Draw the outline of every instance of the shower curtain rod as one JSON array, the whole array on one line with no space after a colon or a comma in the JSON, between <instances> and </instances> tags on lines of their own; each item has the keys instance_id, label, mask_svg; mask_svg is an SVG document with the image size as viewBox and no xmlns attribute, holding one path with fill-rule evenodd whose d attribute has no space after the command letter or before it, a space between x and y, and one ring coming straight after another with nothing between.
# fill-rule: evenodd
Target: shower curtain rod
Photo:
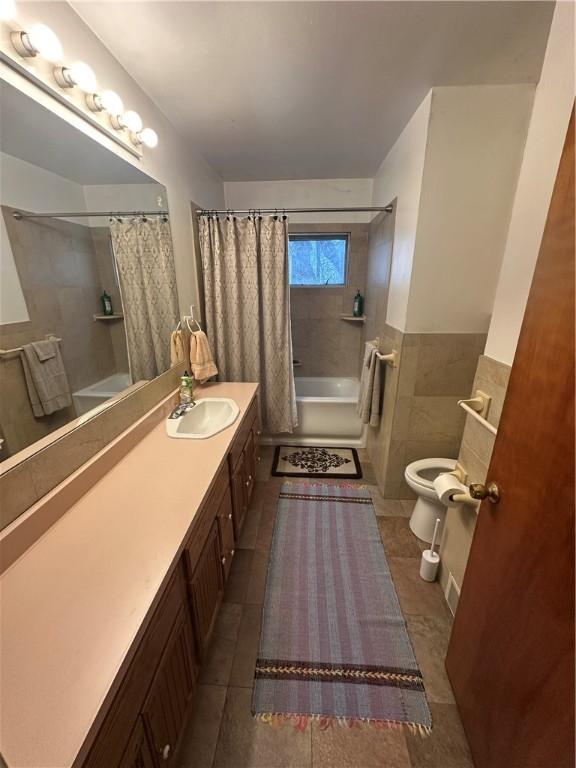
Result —
<instances>
[{"instance_id":1,"label":"shower curtain rod","mask_svg":"<svg viewBox=\"0 0 576 768\"><path fill-rule=\"evenodd\" d=\"M286 208L282 207L274 208L227 209L218 210L208 209L201 209L197 210L197 216L206 216L236 214L244 214L261 213L268 214L309 213L321 213L362 212L382 212L391 213L393 210L393 205L389 204L382 207L344 207L322 208Z\"/></svg>"},{"instance_id":2,"label":"shower curtain rod","mask_svg":"<svg viewBox=\"0 0 576 768\"><path fill-rule=\"evenodd\" d=\"M16 220L35 218L71 218L80 217L84 218L89 217L117 217L140 216L163 216L167 217L169 215L168 211L159 211L121 211L93 212L89 211L85 212L64 212L42 213L26 213L18 211L13 211L13 216Z\"/></svg>"}]
</instances>

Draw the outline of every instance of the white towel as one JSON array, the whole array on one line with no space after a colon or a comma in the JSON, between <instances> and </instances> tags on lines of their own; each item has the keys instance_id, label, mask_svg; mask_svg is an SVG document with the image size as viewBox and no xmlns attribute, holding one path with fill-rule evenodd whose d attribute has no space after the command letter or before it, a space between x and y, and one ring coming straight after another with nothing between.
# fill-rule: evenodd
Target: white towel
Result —
<instances>
[{"instance_id":1,"label":"white towel","mask_svg":"<svg viewBox=\"0 0 576 768\"><path fill-rule=\"evenodd\" d=\"M65 370L57 341L45 341L37 352L38 343L25 344L20 354L30 401L34 416L38 418L48 415L72 405L72 400Z\"/></svg>"},{"instance_id":2,"label":"white towel","mask_svg":"<svg viewBox=\"0 0 576 768\"><path fill-rule=\"evenodd\" d=\"M357 408L357 412L363 423L367 423L374 427L378 426L380 422L380 400L381 378L381 363L378 357L375 345L368 341L365 346L365 350L362 367L359 396Z\"/></svg>"}]
</instances>

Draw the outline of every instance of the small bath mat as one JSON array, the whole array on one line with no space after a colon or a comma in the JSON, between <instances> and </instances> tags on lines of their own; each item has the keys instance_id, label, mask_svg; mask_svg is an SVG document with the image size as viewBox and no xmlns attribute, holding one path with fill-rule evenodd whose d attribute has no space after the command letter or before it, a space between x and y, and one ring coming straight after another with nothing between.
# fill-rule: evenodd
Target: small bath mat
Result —
<instances>
[{"instance_id":1,"label":"small bath mat","mask_svg":"<svg viewBox=\"0 0 576 768\"><path fill-rule=\"evenodd\" d=\"M422 733L431 730L431 717L424 690L423 680L410 641L380 537L369 490L348 484L285 482L280 493L267 580L259 653L256 663L252 713L261 720L294 719L301 725L318 718L323 728L325 723L342 722L351 725L366 722L388 726L403 725Z\"/></svg>"},{"instance_id":2,"label":"small bath mat","mask_svg":"<svg viewBox=\"0 0 576 768\"><path fill-rule=\"evenodd\" d=\"M277 476L319 478L350 479L362 479L362 472L360 462L356 450L351 448L316 447L304 446L291 446L281 445L276 447L275 455L272 470L272 475Z\"/></svg>"}]
</instances>

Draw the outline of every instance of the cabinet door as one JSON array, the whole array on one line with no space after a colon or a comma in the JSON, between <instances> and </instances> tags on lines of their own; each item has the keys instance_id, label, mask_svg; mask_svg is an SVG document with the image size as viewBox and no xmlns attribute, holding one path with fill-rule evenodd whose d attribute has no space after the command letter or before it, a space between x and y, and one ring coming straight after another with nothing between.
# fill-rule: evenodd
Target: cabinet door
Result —
<instances>
[{"instance_id":1,"label":"cabinet door","mask_svg":"<svg viewBox=\"0 0 576 768\"><path fill-rule=\"evenodd\" d=\"M243 460L244 474L245 498L246 509L248 507L251 499L255 481L255 473L256 469L255 464L254 437L252 431L251 431L246 442L243 453L244 461Z\"/></svg>"},{"instance_id":2,"label":"cabinet door","mask_svg":"<svg viewBox=\"0 0 576 768\"><path fill-rule=\"evenodd\" d=\"M220 540L221 557L224 577L225 581L228 576L234 552L235 541L234 532L232 504L230 491L227 491L224 496L220 504L217 515Z\"/></svg>"},{"instance_id":3,"label":"cabinet door","mask_svg":"<svg viewBox=\"0 0 576 768\"><path fill-rule=\"evenodd\" d=\"M122 757L119 768L156 768L156 761L150 746L141 720L138 719L125 752Z\"/></svg>"},{"instance_id":4,"label":"cabinet door","mask_svg":"<svg viewBox=\"0 0 576 768\"><path fill-rule=\"evenodd\" d=\"M206 657L207 648L214 624L223 595L223 578L219 537L218 523L215 519L195 569L190 585L195 634L202 662Z\"/></svg>"},{"instance_id":5,"label":"cabinet door","mask_svg":"<svg viewBox=\"0 0 576 768\"><path fill-rule=\"evenodd\" d=\"M232 481L233 517L236 542L238 540L247 508L246 495L244 461L245 457L243 452L238 460L232 476Z\"/></svg>"},{"instance_id":6,"label":"cabinet door","mask_svg":"<svg viewBox=\"0 0 576 768\"><path fill-rule=\"evenodd\" d=\"M194 653L194 646L189 617L183 609L179 614L172 631L160 665L148 696L143 708L142 715L152 750L155 754L157 764L169 766L183 728L191 698L195 688L196 663Z\"/></svg>"}]
</instances>

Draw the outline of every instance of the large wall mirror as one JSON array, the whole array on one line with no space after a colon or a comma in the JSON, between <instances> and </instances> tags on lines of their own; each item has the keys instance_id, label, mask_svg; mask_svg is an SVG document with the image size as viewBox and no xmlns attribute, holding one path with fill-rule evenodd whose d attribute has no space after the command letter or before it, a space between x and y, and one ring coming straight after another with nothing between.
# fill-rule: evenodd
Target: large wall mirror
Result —
<instances>
[{"instance_id":1,"label":"large wall mirror","mask_svg":"<svg viewBox=\"0 0 576 768\"><path fill-rule=\"evenodd\" d=\"M170 368L170 334L178 320L178 302L166 192L164 187L13 87L2 82L0 96L2 107L0 140L1 202L0 391L0 460L13 463L28 456L36 443L41 448L66 425L82 423L131 390ZM38 216L34 214L69 214L56 216ZM112 212L122 215L93 215Z\"/></svg>"}]
</instances>

